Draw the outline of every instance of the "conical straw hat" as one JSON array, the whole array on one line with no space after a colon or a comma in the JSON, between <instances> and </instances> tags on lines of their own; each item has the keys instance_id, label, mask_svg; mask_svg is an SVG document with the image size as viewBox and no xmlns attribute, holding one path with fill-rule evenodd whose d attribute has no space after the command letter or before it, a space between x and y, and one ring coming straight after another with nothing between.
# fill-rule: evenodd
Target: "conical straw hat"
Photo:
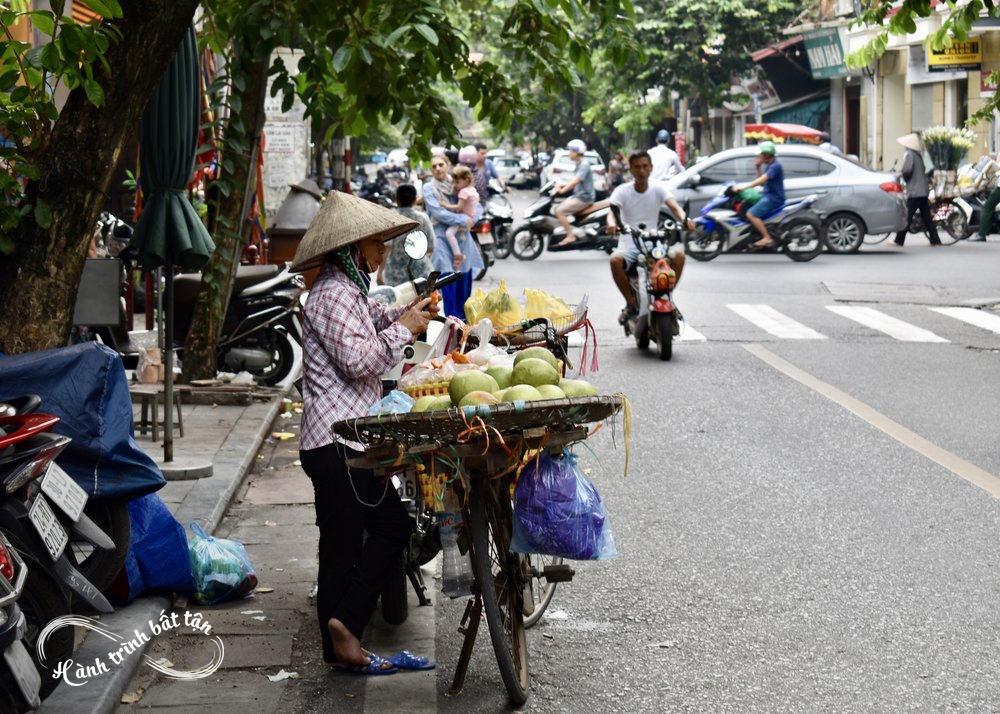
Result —
<instances>
[{"instance_id":1,"label":"conical straw hat","mask_svg":"<svg viewBox=\"0 0 1000 714\"><path fill-rule=\"evenodd\" d=\"M418 223L405 217L401 214L343 192L331 191L316 214L299 243L292 265L292 270L301 271L320 266L329 252L369 237L388 240L418 228Z\"/></svg>"},{"instance_id":2,"label":"conical straw hat","mask_svg":"<svg viewBox=\"0 0 1000 714\"><path fill-rule=\"evenodd\" d=\"M919 152L922 150L922 144L919 135L916 133L911 133L898 138L897 142L906 148Z\"/></svg>"}]
</instances>

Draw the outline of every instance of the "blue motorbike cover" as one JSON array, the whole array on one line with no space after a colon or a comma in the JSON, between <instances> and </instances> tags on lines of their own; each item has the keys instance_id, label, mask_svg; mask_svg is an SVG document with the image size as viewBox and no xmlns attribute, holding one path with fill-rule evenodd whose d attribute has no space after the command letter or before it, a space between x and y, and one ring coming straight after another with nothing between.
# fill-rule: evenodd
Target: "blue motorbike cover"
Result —
<instances>
[{"instance_id":1,"label":"blue motorbike cover","mask_svg":"<svg viewBox=\"0 0 1000 714\"><path fill-rule=\"evenodd\" d=\"M132 404L123 364L116 352L96 342L87 342L72 346L10 356L0 356L0 401L26 394L37 394L42 400L38 412L56 415L61 419L53 431L71 438L72 442L59 457L59 465L92 497L106 499L133 499L159 490L167 483L157 465L135 442Z\"/></svg>"}]
</instances>

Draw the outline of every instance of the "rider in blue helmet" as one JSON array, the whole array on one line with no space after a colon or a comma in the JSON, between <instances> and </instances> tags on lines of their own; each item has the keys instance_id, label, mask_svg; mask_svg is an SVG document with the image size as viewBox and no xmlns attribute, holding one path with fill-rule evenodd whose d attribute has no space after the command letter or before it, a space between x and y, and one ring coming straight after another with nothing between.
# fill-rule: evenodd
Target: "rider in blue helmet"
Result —
<instances>
[{"instance_id":1,"label":"rider in blue helmet","mask_svg":"<svg viewBox=\"0 0 1000 714\"><path fill-rule=\"evenodd\" d=\"M649 178L651 182L658 183L666 180L675 173L679 173L684 168L680 161L679 156L669 146L671 135L669 131L662 129L656 133L656 140L657 144L648 151L649 156L652 162L652 172Z\"/></svg>"}]
</instances>

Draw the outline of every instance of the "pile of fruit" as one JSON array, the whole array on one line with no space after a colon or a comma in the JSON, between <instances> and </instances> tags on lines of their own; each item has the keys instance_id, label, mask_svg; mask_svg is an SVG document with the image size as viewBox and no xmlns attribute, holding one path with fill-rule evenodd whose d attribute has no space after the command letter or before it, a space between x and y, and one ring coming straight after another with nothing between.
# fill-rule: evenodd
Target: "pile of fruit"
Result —
<instances>
[{"instance_id":1,"label":"pile of fruit","mask_svg":"<svg viewBox=\"0 0 1000 714\"><path fill-rule=\"evenodd\" d=\"M495 364L483 370L471 369L459 372L452 377L448 385L448 395L428 395L417 398L411 412L426 412L475 405L490 405L504 402L549 400L573 397L596 396L598 391L589 383L583 380L561 378L562 364L549 350L542 347L531 347L518 353L513 361L513 365Z\"/></svg>"}]
</instances>

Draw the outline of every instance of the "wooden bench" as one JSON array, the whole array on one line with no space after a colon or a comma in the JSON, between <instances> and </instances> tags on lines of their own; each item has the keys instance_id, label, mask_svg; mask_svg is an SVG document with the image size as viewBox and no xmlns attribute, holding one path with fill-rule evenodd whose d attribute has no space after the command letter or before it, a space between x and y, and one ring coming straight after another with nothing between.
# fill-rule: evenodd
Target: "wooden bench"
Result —
<instances>
[{"instance_id":1,"label":"wooden bench","mask_svg":"<svg viewBox=\"0 0 1000 714\"><path fill-rule=\"evenodd\" d=\"M159 406L163 404L165 395L163 384L131 384L129 390L133 404L138 402L142 405L140 419L137 424L140 435L145 435L149 428L152 432L151 436L153 442L159 441L159 429L161 421L159 417ZM181 393L187 391L187 386L175 385L172 392L172 400L176 415L174 425L177 429L180 437L184 436L183 426Z\"/></svg>"}]
</instances>

